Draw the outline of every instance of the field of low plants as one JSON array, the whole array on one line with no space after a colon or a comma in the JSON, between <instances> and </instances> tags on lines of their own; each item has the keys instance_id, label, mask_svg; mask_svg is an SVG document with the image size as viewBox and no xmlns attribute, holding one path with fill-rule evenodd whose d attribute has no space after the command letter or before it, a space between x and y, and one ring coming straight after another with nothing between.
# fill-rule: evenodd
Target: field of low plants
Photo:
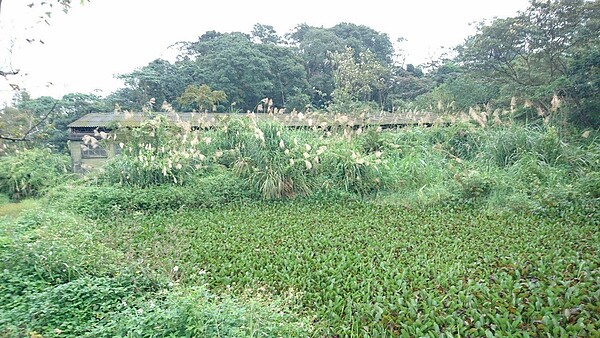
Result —
<instances>
[{"instance_id":1,"label":"field of low plants","mask_svg":"<svg viewBox=\"0 0 600 338\"><path fill-rule=\"evenodd\" d=\"M118 131L98 143L114 142L122 151L101 171L79 178L65 171L62 160L35 161L50 155L43 151L21 153L0 159L0 191L13 201L34 196L36 202L0 218L0 336L13 337L182 337L484 337L513 336L592 337L600 334L600 144L597 131L568 129L559 126L479 121L457 123L450 126L411 127L395 130L366 127L326 126L292 131L274 123L259 124L233 118L214 130L197 130L157 118L132 131Z\"/></svg>"},{"instance_id":2,"label":"field of low plants","mask_svg":"<svg viewBox=\"0 0 600 338\"><path fill-rule=\"evenodd\" d=\"M156 269L168 274L177 265L176 277L181 283L192 284L204 281L215 291L242 291L246 289L264 289L275 295L290 293L297 294L302 315L313 316L318 336L458 336L495 336L502 333L560 336L598 334L600 241L597 222L591 220L592 214L570 214L555 218L522 214L511 215L483 213L477 210L440 208L417 210L363 203L287 203L266 204L262 203L213 209L209 211L186 211L156 214L115 222L110 235L119 239L119 247L127 248Z\"/></svg>"}]
</instances>

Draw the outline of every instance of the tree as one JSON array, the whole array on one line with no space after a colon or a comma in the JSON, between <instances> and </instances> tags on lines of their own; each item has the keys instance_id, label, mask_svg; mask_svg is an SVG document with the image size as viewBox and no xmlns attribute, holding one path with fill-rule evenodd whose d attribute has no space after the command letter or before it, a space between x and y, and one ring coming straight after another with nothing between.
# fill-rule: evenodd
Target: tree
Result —
<instances>
[{"instance_id":1,"label":"tree","mask_svg":"<svg viewBox=\"0 0 600 338\"><path fill-rule=\"evenodd\" d=\"M30 142L36 139L42 138L49 124L50 117L57 112L58 101L50 97L44 97L34 100L30 99L29 93L24 92L19 92L16 99L17 104L16 107L5 107L0 114L0 140L15 142Z\"/></svg>"},{"instance_id":2,"label":"tree","mask_svg":"<svg viewBox=\"0 0 600 338\"><path fill-rule=\"evenodd\" d=\"M255 41L264 44L277 44L282 40L277 34L273 26L268 25L264 25L256 23L253 28L251 34Z\"/></svg>"},{"instance_id":3,"label":"tree","mask_svg":"<svg viewBox=\"0 0 600 338\"><path fill-rule=\"evenodd\" d=\"M384 78L389 71L377 61L373 53L368 50L359 54L359 60L355 62L353 48L347 47L343 53L337 52L331 53L330 58L332 64L334 68L334 72L333 76L335 84L335 88L332 94L333 99L331 108L337 111L350 111L354 110L354 104L360 101L370 101L372 93L377 89L381 90ZM379 102L380 107L383 102Z\"/></svg>"},{"instance_id":4,"label":"tree","mask_svg":"<svg viewBox=\"0 0 600 338\"><path fill-rule=\"evenodd\" d=\"M204 84L199 86L195 85L189 85L181 96L176 100L184 107L194 106L199 112L208 111L216 112L216 104L228 100L225 91L214 91L207 85Z\"/></svg>"},{"instance_id":5,"label":"tree","mask_svg":"<svg viewBox=\"0 0 600 338\"><path fill-rule=\"evenodd\" d=\"M288 108L290 112L292 109L303 110L306 106L310 104L310 87L302 60L294 47L267 44L260 47L261 52L266 56L269 65L270 73L273 77L272 81L273 85L271 92L265 93L265 97L272 98L277 106Z\"/></svg>"},{"instance_id":6,"label":"tree","mask_svg":"<svg viewBox=\"0 0 600 338\"><path fill-rule=\"evenodd\" d=\"M5 108L0 114L0 140L12 143L25 143L29 145L41 144L63 152L67 145L67 125L87 113L108 111L103 99L93 94L72 93L64 95L60 100L45 96L32 99L27 92L20 92L16 95L14 106Z\"/></svg>"},{"instance_id":7,"label":"tree","mask_svg":"<svg viewBox=\"0 0 600 338\"><path fill-rule=\"evenodd\" d=\"M145 66L135 70L130 73L117 76L123 80L127 88L119 91L110 96L110 102L118 104L123 108L131 110L139 110L148 102L153 98L160 104L164 102L174 103L188 85L193 82L192 74L184 69L188 65L184 62L181 62L173 64L168 61L161 59L156 59Z\"/></svg>"},{"instance_id":8,"label":"tree","mask_svg":"<svg viewBox=\"0 0 600 338\"><path fill-rule=\"evenodd\" d=\"M363 25L358 25L344 22L333 26L330 30L337 36L344 41L345 46L352 48L355 53L355 58L369 50L374 56L380 64L387 66L391 65L394 52L394 48L387 34L378 32L371 28Z\"/></svg>"},{"instance_id":9,"label":"tree","mask_svg":"<svg viewBox=\"0 0 600 338\"><path fill-rule=\"evenodd\" d=\"M308 80L313 90L312 102L315 107L323 107L331 100L330 96L334 90L334 71L327 54L336 52L344 53L346 46L352 49L355 62L359 62L361 53L370 53L379 64L385 67L391 67L393 63L394 48L387 35L378 32L366 26L347 23L340 23L330 28L312 27L306 24L299 24L287 37L291 44L297 48L300 55L304 61ZM391 83L389 77L382 80L376 94L381 105L384 101Z\"/></svg>"},{"instance_id":10,"label":"tree","mask_svg":"<svg viewBox=\"0 0 600 338\"><path fill-rule=\"evenodd\" d=\"M406 69L400 66L396 66L392 67L389 87L386 103L387 107L394 111L409 108L409 102L413 100L420 95L429 92L434 86L433 81L428 77L424 75L421 69L411 64L407 64Z\"/></svg>"},{"instance_id":11,"label":"tree","mask_svg":"<svg viewBox=\"0 0 600 338\"><path fill-rule=\"evenodd\" d=\"M600 2L581 0L552 0L544 1L532 0L527 10L514 17L496 20L489 24L481 23L476 34L468 38L457 50L459 54L457 60L468 69L474 77L479 77L499 85L506 98L505 102L510 102L510 96L533 102L540 112L549 112L551 99L555 95L560 95L574 110L580 104L581 98L574 95L572 81L580 81L569 73L577 59L597 50L600 43Z\"/></svg>"},{"instance_id":12,"label":"tree","mask_svg":"<svg viewBox=\"0 0 600 338\"><path fill-rule=\"evenodd\" d=\"M212 88L225 91L232 102L236 102L241 109L250 109L268 93L272 91L274 87L273 80L274 78L270 71L269 62L265 54L261 52L260 46L252 43L250 36L242 33L228 33L207 41L201 41L194 43L196 50L201 50L200 54L191 54L195 68L194 81L207 84Z\"/></svg>"},{"instance_id":13,"label":"tree","mask_svg":"<svg viewBox=\"0 0 600 338\"><path fill-rule=\"evenodd\" d=\"M303 61L308 81L313 90L311 100L314 107L324 107L329 100L328 97L334 90L333 72L333 67L328 61L328 53L333 52L343 52L345 47L343 41L332 32L323 28L311 28L295 35L302 36L302 40L298 44L298 51ZM305 30L304 25L301 29Z\"/></svg>"}]
</instances>

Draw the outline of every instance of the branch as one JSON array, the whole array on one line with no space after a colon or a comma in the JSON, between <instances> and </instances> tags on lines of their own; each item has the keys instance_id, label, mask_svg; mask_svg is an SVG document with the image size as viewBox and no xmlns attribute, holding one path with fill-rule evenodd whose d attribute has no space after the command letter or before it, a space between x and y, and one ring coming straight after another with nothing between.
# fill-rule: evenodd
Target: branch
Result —
<instances>
[{"instance_id":1,"label":"branch","mask_svg":"<svg viewBox=\"0 0 600 338\"><path fill-rule=\"evenodd\" d=\"M0 140L5 140L15 142L19 142L24 141L26 142L31 140L23 138L18 138L8 137L0 135Z\"/></svg>"},{"instance_id":2,"label":"branch","mask_svg":"<svg viewBox=\"0 0 600 338\"><path fill-rule=\"evenodd\" d=\"M18 74L20 70L12 71L4 71L0 70L0 76L6 77L7 76L12 75L16 75ZM0 1L1 3L1 0Z\"/></svg>"},{"instance_id":3,"label":"branch","mask_svg":"<svg viewBox=\"0 0 600 338\"><path fill-rule=\"evenodd\" d=\"M26 132L24 134L22 137L13 137L0 135L0 140L5 140L15 142L27 142L32 141L27 137L36 129L51 116L59 102L60 101L56 100L53 105L45 116L44 116L34 125Z\"/></svg>"}]
</instances>

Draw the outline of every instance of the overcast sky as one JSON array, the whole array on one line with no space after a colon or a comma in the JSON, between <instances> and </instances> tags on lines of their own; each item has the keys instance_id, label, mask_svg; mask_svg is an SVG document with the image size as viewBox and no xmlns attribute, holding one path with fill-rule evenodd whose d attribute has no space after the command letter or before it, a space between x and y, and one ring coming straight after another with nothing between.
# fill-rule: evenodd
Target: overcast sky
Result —
<instances>
[{"instance_id":1,"label":"overcast sky","mask_svg":"<svg viewBox=\"0 0 600 338\"><path fill-rule=\"evenodd\" d=\"M511 16L527 7L528 0L423 0L403 1L399 0L337 1L316 0L282 1L263 0L251 1L216 0L212 1L177 0L164 1L142 0L94 0L82 6L75 0L72 10L66 15L60 12L54 13L48 25L36 22L36 11L27 7L29 3L41 0L3 0L0 18L0 71L10 67L21 70L21 74L5 79L0 77L0 105L12 96L11 83L27 89L34 97L49 95L57 97L70 92L96 93L101 96L107 95L122 84L113 75L129 72L159 57L167 58L172 55L167 47L178 41L193 41L205 32L211 30L226 32L238 31L248 33L256 23L273 26L279 35L284 35L301 23L317 26L330 27L341 22L349 22L370 27L381 33L387 33L392 43L401 37L407 40L401 45L408 63L419 64L439 55L439 46L451 47L462 42L475 29L468 24L486 19ZM37 40L30 43L25 38Z\"/></svg>"}]
</instances>

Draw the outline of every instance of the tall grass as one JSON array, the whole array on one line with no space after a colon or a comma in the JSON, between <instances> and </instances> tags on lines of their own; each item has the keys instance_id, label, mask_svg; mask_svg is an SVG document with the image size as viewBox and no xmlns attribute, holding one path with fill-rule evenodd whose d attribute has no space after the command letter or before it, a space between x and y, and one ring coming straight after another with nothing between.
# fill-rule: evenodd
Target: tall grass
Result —
<instances>
[{"instance_id":1,"label":"tall grass","mask_svg":"<svg viewBox=\"0 0 600 338\"><path fill-rule=\"evenodd\" d=\"M18 200L29 197L35 197L43 194L50 188L60 184L70 177L71 167L71 162L67 155L52 153L50 149L36 148L19 151L12 155L0 157L0 193L8 194L11 200Z\"/></svg>"},{"instance_id":2,"label":"tall grass","mask_svg":"<svg viewBox=\"0 0 600 338\"><path fill-rule=\"evenodd\" d=\"M349 193L362 198L376 197L380 202L401 204L411 206L439 204L475 203L505 210L509 204L520 210L525 206L538 211L548 208L560 208L597 195L598 145L594 132L588 131L584 139L581 134L550 125L525 125L514 122L502 123L488 123L478 115L479 120L458 122L448 126L415 126L392 130L356 126L336 115L336 123L310 123L302 129L287 128L275 121L258 121L250 115L246 117L229 117L220 121L213 129L192 129L189 124L154 120L128 136L118 138L124 151L107 166L102 176L107 183L143 187L160 184L175 185L194 185L198 177L208 177L225 172L232 173L244 182L248 190L265 200L276 200L315 195Z\"/></svg>"}]
</instances>

